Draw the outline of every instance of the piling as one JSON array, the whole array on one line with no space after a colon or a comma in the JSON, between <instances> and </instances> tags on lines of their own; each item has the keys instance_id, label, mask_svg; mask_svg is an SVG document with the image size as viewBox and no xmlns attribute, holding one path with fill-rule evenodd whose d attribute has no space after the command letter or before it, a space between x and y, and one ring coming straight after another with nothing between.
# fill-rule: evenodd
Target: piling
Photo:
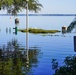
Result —
<instances>
[{"instance_id":1,"label":"piling","mask_svg":"<svg viewBox=\"0 0 76 75\"><path fill-rule=\"evenodd\" d=\"M68 27L64 26L62 28L62 33L66 33L67 32L67 28Z\"/></svg>"},{"instance_id":2,"label":"piling","mask_svg":"<svg viewBox=\"0 0 76 75\"><path fill-rule=\"evenodd\" d=\"M74 36L74 50L76 53L76 36Z\"/></svg>"},{"instance_id":3,"label":"piling","mask_svg":"<svg viewBox=\"0 0 76 75\"><path fill-rule=\"evenodd\" d=\"M19 23L19 19L17 17L15 20L15 24Z\"/></svg>"}]
</instances>

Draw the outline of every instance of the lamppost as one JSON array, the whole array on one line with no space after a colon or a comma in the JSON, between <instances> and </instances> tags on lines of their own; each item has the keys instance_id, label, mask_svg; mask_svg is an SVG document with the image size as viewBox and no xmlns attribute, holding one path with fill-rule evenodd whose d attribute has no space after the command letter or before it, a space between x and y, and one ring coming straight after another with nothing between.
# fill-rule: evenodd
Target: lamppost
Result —
<instances>
[{"instance_id":1,"label":"lamppost","mask_svg":"<svg viewBox=\"0 0 76 75\"><path fill-rule=\"evenodd\" d=\"M28 47L28 1L30 0L26 0L26 67L29 67L29 61L28 50L29 50Z\"/></svg>"},{"instance_id":2,"label":"lamppost","mask_svg":"<svg viewBox=\"0 0 76 75\"><path fill-rule=\"evenodd\" d=\"M28 30L28 1L30 0L26 0L26 30Z\"/></svg>"}]
</instances>

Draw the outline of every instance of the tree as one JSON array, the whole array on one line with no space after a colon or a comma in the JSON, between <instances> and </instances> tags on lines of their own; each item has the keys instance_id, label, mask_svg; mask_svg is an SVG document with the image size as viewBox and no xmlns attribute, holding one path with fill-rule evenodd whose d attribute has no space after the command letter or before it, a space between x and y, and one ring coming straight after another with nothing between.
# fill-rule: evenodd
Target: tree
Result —
<instances>
[{"instance_id":1,"label":"tree","mask_svg":"<svg viewBox=\"0 0 76 75\"><path fill-rule=\"evenodd\" d=\"M64 61L64 65L62 66L58 66L60 65L55 63L58 63L54 58L52 62L53 63L52 66L54 70L55 68L55 74L53 75L76 75L76 56L75 55L73 56L67 56Z\"/></svg>"},{"instance_id":2,"label":"tree","mask_svg":"<svg viewBox=\"0 0 76 75\"><path fill-rule=\"evenodd\" d=\"M27 4L26 0L0 0L0 9L4 9L5 10L6 9L8 13L11 13L12 15L16 15L16 14L24 9L26 9L26 2ZM29 0L28 3L28 7L29 11L33 11L38 12L40 10L41 10L42 5L40 4L38 0Z\"/></svg>"},{"instance_id":3,"label":"tree","mask_svg":"<svg viewBox=\"0 0 76 75\"><path fill-rule=\"evenodd\" d=\"M31 69L33 68L31 67L36 67L34 68L38 67L38 57L41 53L41 52L38 47L30 47L28 54L29 54L29 63L30 64L26 64L26 58L24 58L25 55L23 53L25 49L24 47L23 49L21 44L19 44L19 43L16 39L12 39L12 41L7 42L7 45L3 45L0 49L0 55L1 53L0 58L0 75L28 75L28 74L32 75L33 73ZM26 66L28 65L28 67Z\"/></svg>"},{"instance_id":4,"label":"tree","mask_svg":"<svg viewBox=\"0 0 76 75\"><path fill-rule=\"evenodd\" d=\"M70 24L67 28L67 32L70 33L68 32L72 32L73 29L76 28L76 17Z\"/></svg>"}]
</instances>

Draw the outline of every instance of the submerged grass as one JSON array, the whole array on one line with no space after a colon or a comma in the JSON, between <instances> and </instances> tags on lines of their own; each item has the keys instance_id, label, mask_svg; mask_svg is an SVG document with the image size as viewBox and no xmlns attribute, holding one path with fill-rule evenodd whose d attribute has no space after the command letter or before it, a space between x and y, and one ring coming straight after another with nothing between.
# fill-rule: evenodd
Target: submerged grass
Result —
<instances>
[{"instance_id":1,"label":"submerged grass","mask_svg":"<svg viewBox=\"0 0 76 75\"><path fill-rule=\"evenodd\" d=\"M42 33L56 33L61 31L57 30L47 30L34 28L29 28L28 30L24 29L18 29L18 31L25 32L33 33L37 34Z\"/></svg>"}]
</instances>

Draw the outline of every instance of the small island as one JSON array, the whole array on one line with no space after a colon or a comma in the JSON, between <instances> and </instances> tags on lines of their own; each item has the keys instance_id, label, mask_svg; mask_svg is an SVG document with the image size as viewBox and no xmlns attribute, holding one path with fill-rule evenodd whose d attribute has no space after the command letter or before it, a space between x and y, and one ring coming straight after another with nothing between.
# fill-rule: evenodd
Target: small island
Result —
<instances>
[{"instance_id":1,"label":"small island","mask_svg":"<svg viewBox=\"0 0 76 75\"><path fill-rule=\"evenodd\" d=\"M18 31L25 32L34 33L34 34L47 33L53 33L62 32L58 30L47 30L35 28L29 28L28 30L24 29L18 29Z\"/></svg>"}]
</instances>

